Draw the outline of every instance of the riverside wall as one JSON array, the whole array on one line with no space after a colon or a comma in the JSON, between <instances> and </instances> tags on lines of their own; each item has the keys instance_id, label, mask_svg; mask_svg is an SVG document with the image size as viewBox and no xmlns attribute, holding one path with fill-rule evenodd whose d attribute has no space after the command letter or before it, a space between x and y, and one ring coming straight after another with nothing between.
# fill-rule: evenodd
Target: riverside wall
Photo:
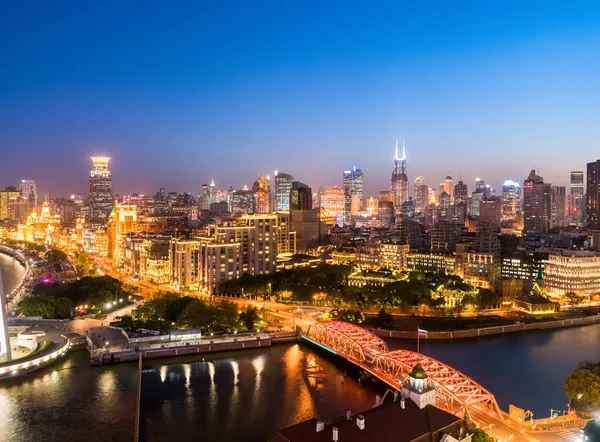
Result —
<instances>
[{"instance_id":1,"label":"riverside wall","mask_svg":"<svg viewBox=\"0 0 600 442\"><path fill-rule=\"evenodd\" d=\"M527 323L529 324L521 323L475 329L451 331L429 331L426 339L453 339L470 338L508 333L535 330L562 328L588 325L600 323L600 315L561 320ZM376 328L369 328L375 335L385 338L412 339L416 339L417 335L416 331L402 331L388 330Z\"/></svg>"}]
</instances>

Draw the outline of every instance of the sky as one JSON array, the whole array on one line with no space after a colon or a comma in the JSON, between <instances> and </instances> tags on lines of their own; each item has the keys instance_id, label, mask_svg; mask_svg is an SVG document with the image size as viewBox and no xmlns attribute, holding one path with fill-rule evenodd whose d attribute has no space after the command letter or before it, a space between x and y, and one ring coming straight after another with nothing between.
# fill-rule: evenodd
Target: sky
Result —
<instances>
[{"instance_id":1,"label":"sky","mask_svg":"<svg viewBox=\"0 0 600 442\"><path fill-rule=\"evenodd\" d=\"M341 185L343 170L355 166L363 169L367 195L389 189L396 138L405 139L410 186L419 175L433 188L447 175L463 179L472 191L476 176L498 188L505 179L524 180L533 167L549 182L567 186L570 170L584 170L585 163L600 158L600 2L594 1L340 1L307 0L251 1L210 0L189 2L139 1L30 1L5 3L0 10L0 186L15 185L22 179L35 179L41 192L51 191L54 197L87 191L91 155L110 155L115 194L154 193L160 188L196 193L213 178L219 188L251 186L257 175L283 171L313 187Z\"/></svg>"}]
</instances>

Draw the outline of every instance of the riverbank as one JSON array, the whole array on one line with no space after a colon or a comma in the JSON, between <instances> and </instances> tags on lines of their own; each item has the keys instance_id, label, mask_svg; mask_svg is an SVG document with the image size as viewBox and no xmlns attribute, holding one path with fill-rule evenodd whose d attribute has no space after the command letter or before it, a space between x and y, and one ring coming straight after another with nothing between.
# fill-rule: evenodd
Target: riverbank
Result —
<instances>
[{"instance_id":1,"label":"riverbank","mask_svg":"<svg viewBox=\"0 0 600 442\"><path fill-rule=\"evenodd\" d=\"M582 326L600 323L600 315L594 315L585 317L541 322L521 323L511 324L465 330L447 331L429 331L426 337L420 339L439 340L446 340L470 338L533 330L541 330L563 328ZM407 331L387 330L378 328L366 327L375 334L380 337L402 339L417 339L417 331Z\"/></svg>"}]
</instances>

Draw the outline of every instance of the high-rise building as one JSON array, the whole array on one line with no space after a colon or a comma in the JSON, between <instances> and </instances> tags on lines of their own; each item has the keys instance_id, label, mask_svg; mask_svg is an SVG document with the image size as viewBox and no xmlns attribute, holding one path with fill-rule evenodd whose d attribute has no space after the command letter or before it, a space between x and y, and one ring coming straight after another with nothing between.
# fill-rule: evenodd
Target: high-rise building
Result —
<instances>
[{"instance_id":1,"label":"high-rise building","mask_svg":"<svg viewBox=\"0 0 600 442\"><path fill-rule=\"evenodd\" d=\"M37 211L37 203L38 199L37 188L36 184L34 180L21 180L20 186L21 196L27 203L27 215L31 214L32 212Z\"/></svg>"},{"instance_id":2,"label":"high-rise building","mask_svg":"<svg viewBox=\"0 0 600 442\"><path fill-rule=\"evenodd\" d=\"M466 204L468 199L468 189L466 184L461 180L459 180L457 184L454 187L454 191L453 195L454 201L455 204L464 203Z\"/></svg>"},{"instance_id":3,"label":"high-rise building","mask_svg":"<svg viewBox=\"0 0 600 442\"><path fill-rule=\"evenodd\" d=\"M275 171L275 211L281 211L290 210L290 194L292 183L294 180L294 176L281 172Z\"/></svg>"},{"instance_id":4,"label":"high-rise building","mask_svg":"<svg viewBox=\"0 0 600 442\"><path fill-rule=\"evenodd\" d=\"M9 186L0 192L0 220L15 219L12 208L21 198L21 192L13 186Z\"/></svg>"},{"instance_id":5,"label":"high-rise building","mask_svg":"<svg viewBox=\"0 0 600 442\"><path fill-rule=\"evenodd\" d=\"M502 190L502 219L506 221L515 221L519 215L521 203L521 190L518 181L506 180L503 185Z\"/></svg>"},{"instance_id":6,"label":"high-rise building","mask_svg":"<svg viewBox=\"0 0 600 442\"><path fill-rule=\"evenodd\" d=\"M290 191L289 206L289 210L312 210L312 189L307 185L303 183L295 180L292 184Z\"/></svg>"},{"instance_id":7,"label":"high-rise building","mask_svg":"<svg viewBox=\"0 0 600 442\"><path fill-rule=\"evenodd\" d=\"M253 190L255 194L256 202L256 213L270 213L271 187L270 180L270 176L260 175L254 183Z\"/></svg>"},{"instance_id":8,"label":"high-rise building","mask_svg":"<svg viewBox=\"0 0 600 442\"><path fill-rule=\"evenodd\" d=\"M409 187L408 178L406 174L406 154L404 140L402 147L402 156L400 159L398 152L398 140L396 140L396 147L394 161L394 167L391 179L391 189L394 193L394 206L397 213L400 209L401 205L409 199Z\"/></svg>"},{"instance_id":9,"label":"high-rise building","mask_svg":"<svg viewBox=\"0 0 600 442\"><path fill-rule=\"evenodd\" d=\"M551 227L564 227L566 224L566 188L563 186L552 186L551 193Z\"/></svg>"},{"instance_id":10,"label":"high-rise building","mask_svg":"<svg viewBox=\"0 0 600 442\"><path fill-rule=\"evenodd\" d=\"M350 170L345 170L343 173L343 182L345 201L345 207L344 211L345 223L350 221L352 213L352 201L353 195L361 201L363 200L363 172L355 167Z\"/></svg>"},{"instance_id":11,"label":"high-rise building","mask_svg":"<svg viewBox=\"0 0 600 442\"><path fill-rule=\"evenodd\" d=\"M523 210L524 212L524 233L544 233L545 227L544 185L543 178L535 173L535 170L531 170L530 174L524 182Z\"/></svg>"},{"instance_id":12,"label":"high-rise building","mask_svg":"<svg viewBox=\"0 0 600 442\"><path fill-rule=\"evenodd\" d=\"M480 213L479 217L480 223L488 223L498 228L500 227L502 215L502 208L500 199L495 197L488 199L484 199L480 201L480 208L479 206Z\"/></svg>"},{"instance_id":13,"label":"high-rise building","mask_svg":"<svg viewBox=\"0 0 600 442\"><path fill-rule=\"evenodd\" d=\"M229 204L231 213L236 214L251 214L256 212L256 202L255 195L253 191L248 189L246 185L242 190L232 190L229 194Z\"/></svg>"},{"instance_id":14,"label":"high-rise building","mask_svg":"<svg viewBox=\"0 0 600 442\"><path fill-rule=\"evenodd\" d=\"M429 202L428 188L424 181L423 177L419 176L415 181L414 186L414 193L415 213L424 213L425 207Z\"/></svg>"},{"instance_id":15,"label":"high-rise building","mask_svg":"<svg viewBox=\"0 0 600 442\"><path fill-rule=\"evenodd\" d=\"M450 200L452 204L454 201L454 190L453 179L451 176L447 176L444 180L443 186L443 190L450 196Z\"/></svg>"},{"instance_id":16,"label":"high-rise building","mask_svg":"<svg viewBox=\"0 0 600 442\"><path fill-rule=\"evenodd\" d=\"M213 178L210 184L203 184L201 193L198 198L198 205L200 210L210 210L210 205L216 202L216 193L217 189ZM161 192L161 195L165 195L164 192ZM164 200L164 196L162 197Z\"/></svg>"},{"instance_id":17,"label":"high-rise building","mask_svg":"<svg viewBox=\"0 0 600 442\"><path fill-rule=\"evenodd\" d=\"M327 187L320 192L320 207L326 210L330 215L335 217L338 225L343 226L344 211L345 205L344 189L340 187Z\"/></svg>"},{"instance_id":18,"label":"high-rise building","mask_svg":"<svg viewBox=\"0 0 600 442\"><path fill-rule=\"evenodd\" d=\"M177 288L190 290L194 284L198 284L198 261L200 242L195 240L182 240L175 238L170 240L169 251L169 283Z\"/></svg>"},{"instance_id":19,"label":"high-rise building","mask_svg":"<svg viewBox=\"0 0 600 442\"><path fill-rule=\"evenodd\" d=\"M93 162L93 167L90 172L89 189L89 215L88 224L98 226L105 226L108 220L109 215L113 206L113 199L112 178L111 173L108 168L109 157L96 156L91 158Z\"/></svg>"},{"instance_id":20,"label":"high-rise building","mask_svg":"<svg viewBox=\"0 0 600 442\"><path fill-rule=\"evenodd\" d=\"M544 201L543 199L544 213L544 231L549 231L553 227L552 224L552 183L544 183L543 187Z\"/></svg>"},{"instance_id":21,"label":"high-rise building","mask_svg":"<svg viewBox=\"0 0 600 442\"><path fill-rule=\"evenodd\" d=\"M587 228L593 230L600 230L600 160L595 161L587 164L587 182L586 186L587 204L587 209L586 213L587 219Z\"/></svg>"},{"instance_id":22,"label":"high-rise building","mask_svg":"<svg viewBox=\"0 0 600 442\"><path fill-rule=\"evenodd\" d=\"M570 187L569 210L569 224L580 226L582 223L582 217L584 206L584 171L572 171L570 174Z\"/></svg>"}]
</instances>

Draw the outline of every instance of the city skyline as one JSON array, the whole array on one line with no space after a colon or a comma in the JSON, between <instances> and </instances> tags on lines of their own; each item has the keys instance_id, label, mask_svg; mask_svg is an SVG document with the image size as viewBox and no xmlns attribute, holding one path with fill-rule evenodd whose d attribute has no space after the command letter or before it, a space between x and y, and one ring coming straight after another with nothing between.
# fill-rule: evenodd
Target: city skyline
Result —
<instances>
[{"instance_id":1,"label":"city skyline","mask_svg":"<svg viewBox=\"0 0 600 442\"><path fill-rule=\"evenodd\" d=\"M534 2L524 6L466 4L463 9L438 2L435 15L424 5L383 4L377 9L351 3L342 11L332 5L303 4L267 5L229 10L218 5L175 8L81 5L76 8L37 8L34 13L15 5L5 11L6 23L0 34L13 44L5 49L4 60L12 69L2 71L3 99L0 103L0 146L4 147L0 171L4 186L30 177L39 183L40 191L61 195L85 190L89 156L103 154L114 158L115 191L149 193L160 187L195 193L212 178L239 189L260 174L283 169L315 188L338 184L340 171L356 166L365 172L365 194L371 195L388 188L395 138L405 138L410 181L420 175L432 187L449 175L472 184L477 176L498 189L506 179L523 181L531 169L539 170L546 182L567 186L570 170L581 170L596 154L600 133L597 125L600 67L598 58L600 7L595 1L567 11L561 2Z\"/></svg>"}]
</instances>

